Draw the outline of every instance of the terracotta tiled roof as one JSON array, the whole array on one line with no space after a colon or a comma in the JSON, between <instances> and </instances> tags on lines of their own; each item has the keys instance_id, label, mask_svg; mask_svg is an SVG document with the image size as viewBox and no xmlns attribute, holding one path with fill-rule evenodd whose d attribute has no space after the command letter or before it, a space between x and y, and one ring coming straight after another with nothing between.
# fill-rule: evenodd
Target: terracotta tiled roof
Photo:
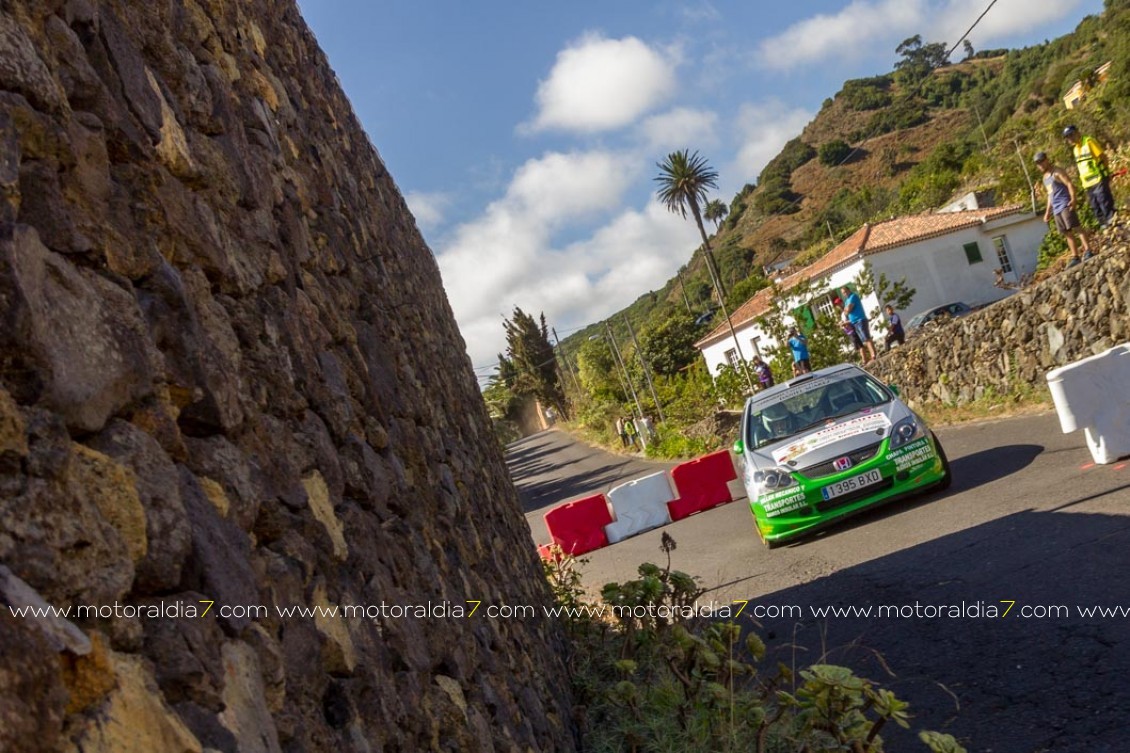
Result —
<instances>
[{"instance_id":1,"label":"terracotta tiled roof","mask_svg":"<svg viewBox=\"0 0 1130 753\"><path fill-rule=\"evenodd\" d=\"M944 235L1022 211L1022 204L1004 207L908 216L871 224L867 223L820 259L777 283L777 288L787 290L805 281L823 277L863 257L927 239ZM736 330L772 310L772 287L760 291L730 314L733 325ZM699 349L729 335L729 326L723 321L695 344Z\"/></svg>"}]
</instances>

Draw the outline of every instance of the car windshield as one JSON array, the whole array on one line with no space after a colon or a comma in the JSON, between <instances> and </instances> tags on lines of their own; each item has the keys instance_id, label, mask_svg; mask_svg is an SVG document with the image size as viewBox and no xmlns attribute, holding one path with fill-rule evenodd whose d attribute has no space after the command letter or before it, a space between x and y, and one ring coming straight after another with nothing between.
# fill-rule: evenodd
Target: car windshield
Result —
<instances>
[{"instance_id":1,"label":"car windshield","mask_svg":"<svg viewBox=\"0 0 1130 753\"><path fill-rule=\"evenodd\" d=\"M921 313L911 318L908 324L908 328L914 328L919 326L924 323L929 315L929 311L925 313Z\"/></svg>"},{"instance_id":2,"label":"car windshield","mask_svg":"<svg viewBox=\"0 0 1130 753\"><path fill-rule=\"evenodd\" d=\"M887 403L892 399L890 393L874 379L864 374L847 376L817 377L798 384L765 400L752 402L747 409L745 444L753 448L760 448L806 431L836 418Z\"/></svg>"}]
</instances>

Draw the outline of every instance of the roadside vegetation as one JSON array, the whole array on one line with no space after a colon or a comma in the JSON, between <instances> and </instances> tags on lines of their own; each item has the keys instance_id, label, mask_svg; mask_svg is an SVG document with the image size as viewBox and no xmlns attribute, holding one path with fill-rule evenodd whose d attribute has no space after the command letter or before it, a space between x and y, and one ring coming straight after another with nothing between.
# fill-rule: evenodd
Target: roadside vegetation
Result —
<instances>
[{"instance_id":1,"label":"roadside vegetation","mask_svg":"<svg viewBox=\"0 0 1130 753\"><path fill-rule=\"evenodd\" d=\"M896 727L911 729L913 718L910 707L876 681L856 675L851 669L818 660L806 668L774 659L750 619L739 614L741 603L718 605L700 602L703 592L693 577L671 568L670 555L677 544L665 533L660 547L667 557L667 565L641 564L638 579L604 585L598 599L589 599L581 582L577 561L563 554L545 566L570 644L566 657L580 710L584 749L593 752L702 750L764 753L823 752L880 753L886 749L883 732ZM918 750L939 753L964 753L965 749L950 735L920 730Z\"/></svg>"}]
</instances>

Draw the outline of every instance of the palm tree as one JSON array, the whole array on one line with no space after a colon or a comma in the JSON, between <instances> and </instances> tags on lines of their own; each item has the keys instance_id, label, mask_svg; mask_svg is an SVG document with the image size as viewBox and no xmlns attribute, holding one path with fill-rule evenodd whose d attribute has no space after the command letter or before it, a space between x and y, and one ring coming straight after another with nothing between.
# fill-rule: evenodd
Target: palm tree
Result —
<instances>
[{"instance_id":1,"label":"palm tree","mask_svg":"<svg viewBox=\"0 0 1130 753\"><path fill-rule=\"evenodd\" d=\"M709 165L706 159L695 152L691 155L687 149L670 153L663 162L657 163L660 173L655 179L660 186L657 190L657 197L669 211L680 214L685 220L689 208L702 238L706 263L718 295L721 308L730 329L750 392L754 392L754 386L725 302L725 291L715 264L707 235L704 228L700 206L706 204L707 189L717 189L718 174Z\"/></svg>"},{"instance_id":2,"label":"palm tree","mask_svg":"<svg viewBox=\"0 0 1130 753\"><path fill-rule=\"evenodd\" d=\"M712 199L706 205L704 209L703 215L706 220L716 223L716 233L720 227L721 221L728 215L728 210L725 204L719 199Z\"/></svg>"}]
</instances>

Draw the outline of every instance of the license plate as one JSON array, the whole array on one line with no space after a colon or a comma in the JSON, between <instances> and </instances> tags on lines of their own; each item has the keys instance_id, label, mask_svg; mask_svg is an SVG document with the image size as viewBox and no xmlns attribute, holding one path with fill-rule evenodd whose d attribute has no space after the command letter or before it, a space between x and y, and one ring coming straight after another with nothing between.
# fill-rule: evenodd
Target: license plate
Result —
<instances>
[{"instance_id":1,"label":"license plate","mask_svg":"<svg viewBox=\"0 0 1130 753\"><path fill-rule=\"evenodd\" d=\"M829 500L878 483L883 479L879 469L875 469L840 481L822 488L822 495L824 500Z\"/></svg>"}]
</instances>

